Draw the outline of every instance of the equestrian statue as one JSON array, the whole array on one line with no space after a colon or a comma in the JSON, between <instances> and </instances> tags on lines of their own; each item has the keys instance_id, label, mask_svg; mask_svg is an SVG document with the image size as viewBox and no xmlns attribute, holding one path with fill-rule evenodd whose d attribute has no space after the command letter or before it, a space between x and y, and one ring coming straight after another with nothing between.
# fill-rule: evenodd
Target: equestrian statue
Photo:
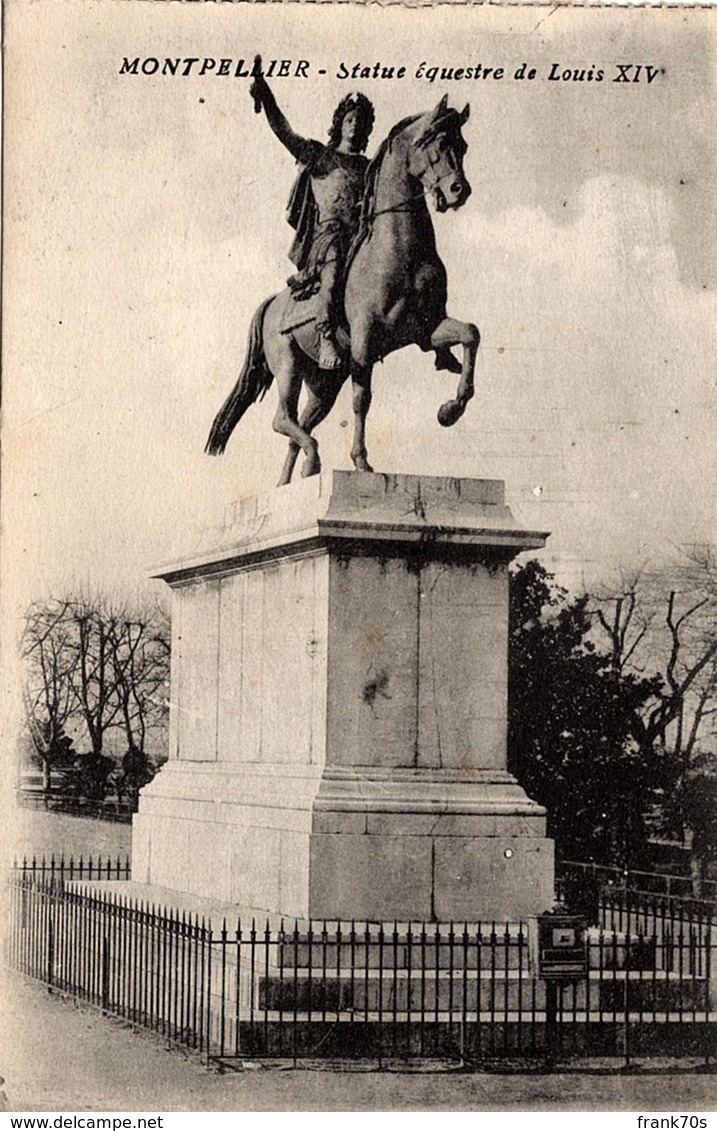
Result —
<instances>
[{"instance_id":1,"label":"equestrian statue","mask_svg":"<svg viewBox=\"0 0 717 1131\"><path fill-rule=\"evenodd\" d=\"M327 145L294 134L261 72L261 58L256 57L250 90L257 113L263 109L272 131L301 166L289 202L288 219L296 234L289 255L296 269L284 291L263 301L252 319L246 360L236 385L215 418L205 449L209 454L220 455L245 411L276 381L280 401L273 422L274 430L289 437L289 449L278 485L289 483L300 449L306 455L302 475L317 475L322 465L313 431L329 413L345 380L352 379L355 428L351 457L357 470L372 471L366 452L365 423L371 400L371 380L374 364L410 343L435 353L436 368L460 374L456 397L440 407L437 420L446 427L458 421L474 392L474 368L480 337L476 326L446 316L447 284L445 268L439 256L426 199L431 194L438 212L460 208L472 192L462 166L467 146L461 132L470 111L450 109L445 96L432 111L403 119L392 129L370 162L364 154L374 122L373 104L362 94L349 94L336 107ZM298 405L302 386L306 386L306 402L299 416ZM461 363L450 351L462 345Z\"/></svg>"}]
</instances>

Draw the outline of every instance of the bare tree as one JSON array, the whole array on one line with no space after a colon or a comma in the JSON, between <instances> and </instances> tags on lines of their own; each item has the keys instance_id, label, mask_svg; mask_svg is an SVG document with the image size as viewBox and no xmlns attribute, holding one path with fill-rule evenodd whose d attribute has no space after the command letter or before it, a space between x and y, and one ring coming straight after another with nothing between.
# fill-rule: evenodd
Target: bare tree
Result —
<instances>
[{"instance_id":1,"label":"bare tree","mask_svg":"<svg viewBox=\"0 0 717 1131\"><path fill-rule=\"evenodd\" d=\"M48 793L51 783L51 769L63 752L65 729L71 717L74 703L73 680L78 658L68 617L68 601L52 600L45 603L37 602L32 604L26 613L22 644L22 654L26 664L26 677L24 689L24 703L27 726L34 750L42 768L44 792Z\"/></svg>"},{"instance_id":2,"label":"bare tree","mask_svg":"<svg viewBox=\"0 0 717 1131\"><path fill-rule=\"evenodd\" d=\"M644 671L640 664L641 648L656 618L657 608L645 599L645 583L646 571L641 567L630 571L621 571L619 578L613 585L603 585L598 587L592 597L590 611L603 635L602 645L608 650L613 670L620 673L631 668Z\"/></svg>"},{"instance_id":3,"label":"bare tree","mask_svg":"<svg viewBox=\"0 0 717 1131\"><path fill-rule=\"evenodd\" d=\"M84 722L91 745L92 754L97 758L103 755L105 734L114 723L120 709L116 693L116 674L113 659L114 641L118 634L121 615L100 597L81 597L68 602L68 618L72 629L77 655L77 662L72 673L71 685L76 708Z\"/></svg>"},{"instance_id":4,"label":"bare tree","mask_svg":"<svg viewBox=\"0 0 717 1131\"><path fill-rule=\"evenodd\" d=\"M27 612L22 649L27 667L25 702L27 722L33 744L43 766L45 787L49 788L49 770L68 727L85 730L95 763L103 759L108 732L119 729L124 733L127 749L144 758L149 730L163 725L166 712L170 641L168 616L160 607L141 609L113 603L101 597L81 595L34 603Z\"/></svg>"},{"instance_id":5,"label":"bare tree","mask_svg":"<svg viewBox=\"0 0 717 1131\"><path fill-rule=\"evenodd\" d=\"M148 732L154 728L163 726L167 714L170 647L169 619L165 610L157 604L154 608L129 612L112 622L110 633L115 694L119 710L119 720L125 734L128 748L144 754Z\"/></svg>"},{"instance_id":6,"label":"bare tree","mask_svg":"<svg viewBox=\"0 0 717 1131\"><path fill-rule=\"evenodd\" d=\"M656 674L661 677L661 688L646 706L636 738L644 748L657 744L670 748L683 772L689 769L691 761L713 729L717 708L717 565L712 547L685 547L677 564L655 572L644 568L622 576L617 584L595 590L590 607L596 629L616 671Z\"/></svg>"}]
</instances>

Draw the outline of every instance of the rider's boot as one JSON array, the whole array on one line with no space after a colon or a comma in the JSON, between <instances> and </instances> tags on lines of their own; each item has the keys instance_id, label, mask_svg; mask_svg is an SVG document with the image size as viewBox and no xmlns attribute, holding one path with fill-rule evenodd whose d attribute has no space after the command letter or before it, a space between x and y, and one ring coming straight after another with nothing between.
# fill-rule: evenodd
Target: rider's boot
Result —
<instances>
[{"instance_id":1,"label":"rider's boot","mask_svg":"<svg viewBox=\"0 0 717 1131\"><path fill-rule=\"evenodd\" d=\"M452 373L461 374L462 370L461 364L448 346L442 346L435 349L435 368L438 370L446 370Z\"/></svg>"}]
</instances>

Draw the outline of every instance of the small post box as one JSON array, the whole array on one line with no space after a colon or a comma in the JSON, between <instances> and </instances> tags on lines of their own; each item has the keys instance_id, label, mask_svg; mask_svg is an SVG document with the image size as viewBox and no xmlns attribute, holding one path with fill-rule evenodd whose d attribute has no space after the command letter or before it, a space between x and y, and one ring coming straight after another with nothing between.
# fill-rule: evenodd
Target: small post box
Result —
<instances>
[{"instance_id":1,"label":"small post box","mask_svg":"<svg viewBox=\"0 0 717 1131\"><path fill-rule=\"evenodd\" d=\"M586 922L582 917L554 911L538 916L538 972L540 977L547 980L574 981L586 978L588 971L588 960L586 938Z\"/></svg>"}]
</instances>

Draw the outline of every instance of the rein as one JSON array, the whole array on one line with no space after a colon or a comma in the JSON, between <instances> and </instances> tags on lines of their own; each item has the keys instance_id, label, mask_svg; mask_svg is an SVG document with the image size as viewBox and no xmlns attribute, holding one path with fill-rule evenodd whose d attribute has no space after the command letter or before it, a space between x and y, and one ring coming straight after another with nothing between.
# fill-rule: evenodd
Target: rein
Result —
<instances>
[{"instance_id":1,"label":"rein","mask_svg":"<svg viewBox=\"0 0 717 1131\"><path fill-rule=\"evenodd\" d=\"M372 213L371 220L371 224L379 216L391 213L395 213L408 212L412 211L414 204L428 196L433 189L429 188L397 202L396 204L387 206Z\"/></svg>"},{"instance_id":2,"label":"rein","mask_svg":"<svg viewBox=\"0 0 717 1131\"><path fill-rule=\"evenodd\" d=\"M423 200L438 187L443 179L453 175L449 172L438 178L431 187L421 187L420 191L379 209L373 208L378 180L386 154L391 151L395 138L409 125L417 120L420 115L403 120L396 125L382 144L370 165L365 195L363 201L358 229L349 249L346 267L347 273L360 247L372 238L375 219L383 215L409 213ZM415 144L416 148L427 148L435 135L434 130L429 130L426 136L421 137ZM429 167L436 165L428 153ZM406 165L408 162L408 154L406 154Z\"/></svg>"},{"instance_id":3,"label":"rein","mask_svg":"<svg viewBox=\"0 0 717 1131\"><path fill-rule=\"evenodd\" d=\"M405 213L410 212L415 204L424 199L439 186L442 180L454 175L453 172L447 172L442 177L438 177L433 185L423 189L419 192L403 199L394 204L371 212L371 214L365 217L366 234L369 234L374 221L378 216L394 213ZM426 150L438 131L440 122L428 130L426 134L414 143L415 148ZM433 169L437 163L428 152L428 168ZM387 141L386 152L390 151L395 135L389 135ZM381 157L381 165L383 162L384 152ZM406 163L408 160L408 155L406 155ZM378 169L376 179L378 179Z\"/></svg>"},{"instance_id":4,"label":"rein","mask_svg":"<svg viewBox=\"0 0 717 1131\"><path fill-rule=\"evenodd\" d=\"M403 199L395 204L387 206L373 212L370 218L371 224L376 217L390 213L410 212L414 204L421 200L426 198L443 180L456 175L451 171L438 178L434 185L424 189L418 193Z\"/></svg>"}]
</instances>

